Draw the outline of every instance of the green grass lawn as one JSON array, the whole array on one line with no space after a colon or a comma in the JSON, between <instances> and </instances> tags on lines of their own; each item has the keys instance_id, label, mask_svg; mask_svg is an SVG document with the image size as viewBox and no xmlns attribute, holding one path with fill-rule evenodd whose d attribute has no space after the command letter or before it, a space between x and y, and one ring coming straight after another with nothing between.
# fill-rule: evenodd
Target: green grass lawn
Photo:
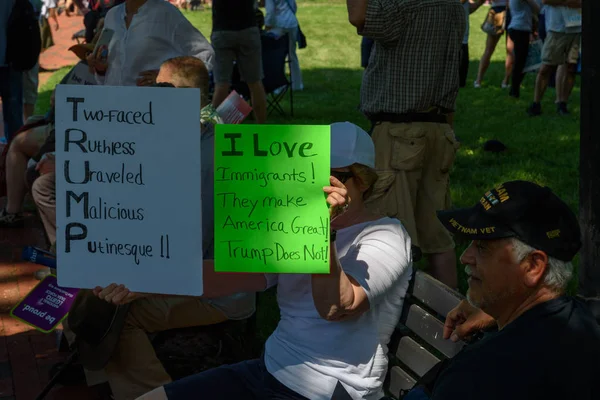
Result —
<instances>
[{"instance_id":1,"label":"green grass lawn","mask_svg":"<svg viewBox=\"0 0 600 400\"><path fill-rule=\"evenodd\" d=\"M550 187L576 211L578 207L579 123L579 87L574 90L570 107L573 116L561 117L555 113L553 88L547 91L543 104L544 116L536 118L529 118L524 111L533 98L534 75L528 74L524 82L520 101L509 98L507 90L499 88L504 72L505 48L503 42L498 46L482 88L474 90L472 83L475 77L479 58L485 47L485 35L479 28L487 11L485 7L471 16L470 54L471 58L468 86L459 93L455 123L455 130L462 143L451 176L454 206L469 206L475 203L484 191L503 181L518 179L530 180ZM298 17L308 42L308 48L298 51L306 90L294 94L294 118L272 117L268 123L297 124L328 124L335 121L350 121L369 129L369 122L357 111L362 72L360 65L360 38L347 20L346 8L344 0L299 1ZM211 11L184 13L195 26L209 38L211 30ZM43 88L38 107L40 111L48 108L50 90L68 70L64 69L57 72ZM262 338L269 334L278 318L277 312L268 311L259 313ZM508 151L501 154L490 154L482 150L482 144L489 139L498 139L507 145ZM261 308L272 310L264 304L272 304L272 293L266 293L261 300ZM466 289L462 268L459 267L462 291ZM458 243L457 254L464 248L465 243Z\"/></svg>"}]
</instances>

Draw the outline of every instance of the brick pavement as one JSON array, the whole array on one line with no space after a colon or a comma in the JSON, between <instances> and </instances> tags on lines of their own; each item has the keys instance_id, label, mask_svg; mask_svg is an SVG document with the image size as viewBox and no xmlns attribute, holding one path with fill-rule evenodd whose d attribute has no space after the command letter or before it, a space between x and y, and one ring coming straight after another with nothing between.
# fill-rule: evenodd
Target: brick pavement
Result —
<instances>
[{"instance_id":1,"label":"brick pavement","mask_svg":"<svg viewBox=\"0 0 600 400\"><path fill-rule=\"evenodd\" d=\"M56 334L43 334L9 316L10 309L37 284L32 274L41 267L21 260L20 254L23 247L29 245L42 247L46 246L41 224L34 214L29 213L27 217L25 227L20 229L0 229L0 400L33 400L48 381L50 369L55 363L62 361L66 358L66 353L58 353ZM57 387L47 398L69 400L60 393L62 389Z\"/></svg>"},{"instance_id":2,"label":"brick pavement","mask_svg":"<svg viewBox=\"0 0 600 400\"><path fill-rule=\"evenodd\" d=\"M67 353L58 353L56 334L43 334L24 324L10 317L8 313L13 306L37 284L32 274L41 267L21 260L20 254L23 247L29 245L46 247L42 226L35 214L28 213L25 226L21 229L0 229L0 400L34 400L49 379L50 368L56 363L62 361L67 357ZM40 56L40 66L50 72L40 72L40 85L44 84L51 75L51 71L76 63L78 58L67 49L76 42L70 39L74 33L83 28L83 18L79 16L66 17L63 13L59 18L59 31L53 31L55 45ZM45 399L50 400L73 400L94 399L95 395L91 393L84 387L57 387ZM0 106L0 137L3 136L2 114ZM3 207L5 199L1 199L0 203Z\"/></svg>"},{"instance_id":3,"label":"brick pavement","mask_svg":"<svg viewBox=\"0 0 600 400\"><path fill-rule=\"evenodd\" d=\"M54 22L50 24L52 29L55 45L44 52L40 55L40 66L47 70L55 70L68 65L74 65L79 59L67 49L77 42L71 39L74 33L84 28L83 21L83 17L77 16L66 17L64 13L58 17L59 21L59 31L54 30Z\"/></svg>"}]
</instances>

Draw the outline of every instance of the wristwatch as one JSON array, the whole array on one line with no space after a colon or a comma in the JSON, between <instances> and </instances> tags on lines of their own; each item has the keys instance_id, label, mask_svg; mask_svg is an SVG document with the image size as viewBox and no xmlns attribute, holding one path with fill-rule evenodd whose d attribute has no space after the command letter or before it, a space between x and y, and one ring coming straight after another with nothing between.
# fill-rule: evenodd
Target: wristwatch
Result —
<instances>
[{"instance_id":1,"label":"wristwatch","mask_svg":"<svg viewBox=\"0 0 600 400\"><path fill-rule=\"evenodd\" d=\"M335 242L336 238L337 231L335 230L331 230L330 233L330 241L331 243Z\"/></svg>"}]
</instances>

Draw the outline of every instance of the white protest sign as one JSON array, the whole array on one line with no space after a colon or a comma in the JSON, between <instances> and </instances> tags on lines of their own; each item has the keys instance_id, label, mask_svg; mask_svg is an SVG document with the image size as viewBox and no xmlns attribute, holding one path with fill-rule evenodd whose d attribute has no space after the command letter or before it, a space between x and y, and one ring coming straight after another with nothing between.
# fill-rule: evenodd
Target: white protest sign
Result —
<instances>
[{"instance_id":1,"label":"white protest sign","mask_svg":"<svg viewBox=\"0 0 600 400\"><path fill-rule=\"evenodd\" d=\"M75 65L66 77L64 84L92 85L96 85L97 84L94 74L90 73L88 65L82 62Z\"/></svg>"},{"instance_id":2,"label":"white protest sign","mask_svg":"<svg viewBox=\"0 0 600 400\"><path fill-rule=\"evenodd\" d=\"M184 295L200 295L202 291L202 247L200 169L200 94L198 89L118 87L59 85L56 92L56 186L57 223L57 262L58 284L63 287L91 288L112 283L123 284L132 291Z\"/></svg>"}]
</instances>

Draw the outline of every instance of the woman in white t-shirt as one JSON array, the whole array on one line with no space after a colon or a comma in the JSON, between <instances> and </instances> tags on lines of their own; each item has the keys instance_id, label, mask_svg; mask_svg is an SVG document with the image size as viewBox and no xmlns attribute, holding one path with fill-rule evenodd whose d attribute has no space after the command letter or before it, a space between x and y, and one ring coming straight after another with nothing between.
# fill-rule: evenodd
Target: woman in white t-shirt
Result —
<instances>
[{"instance_id":1,"label":"woman in white t-shirt","mask_svg":"<svg viewBox=\"0 0 600 400\"><path fill-rule=\"evenodd\" d=\"M233 274L215 273L212 261L204 263L204 292L208 298L239 292L260 291L277 285L277 298L281 316L279 324L266 343L263 357L233 365L222 366L163 386L139 398L145 400L172 399L293 399L330 400L335 391L345 390L350 398L378 400L384 395L382 388L387 369L387 345L399 318L412 271L411 242L407 232L398 220L373 214L364 206L364 201L370 194L377 177L374 167L375 152L372 140L365 131L352 123L335 123L331 127L331 186L323 188L330 206L331 221L330 274ZM97 296L116 304L123 304L141 296L112 285L104 289L95 289Z\"/></svg>"}]
</instances>

